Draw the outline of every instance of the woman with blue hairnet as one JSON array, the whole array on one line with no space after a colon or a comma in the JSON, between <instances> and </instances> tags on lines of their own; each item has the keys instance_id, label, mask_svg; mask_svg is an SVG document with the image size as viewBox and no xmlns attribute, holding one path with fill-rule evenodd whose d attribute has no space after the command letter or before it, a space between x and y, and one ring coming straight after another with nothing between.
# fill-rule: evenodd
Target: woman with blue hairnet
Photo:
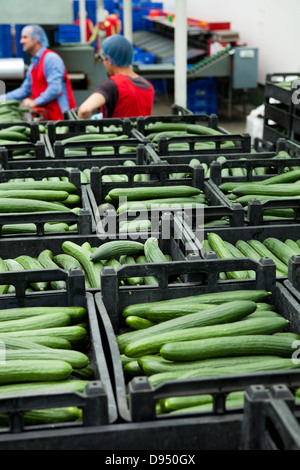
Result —
<instances>
[{"instance_id":1,"label":"woman with blue hairnet","mask_svg":"<svg viewBox=\"0 0 300 470\"><path fill-rule=\"evenodd\" d=\"M95 111L100 110L105 118L115 118L145 116L151 115L154 101L154 89L152 85L149 81L135 73L132 68L133 52L133 48L130 42L126 38L119 34L115 34L104 39L101 46L100 56L108 73L108 77L101 82L95 90L81 105L78 110L78 117L81 119L90 119Z\"/></svg>"},{"instance_id":2,"label":"woman with blue hairnet","mask_svg":"<svg viewBox=\"0 0 300 470\"><path fill-rule=\"evenodd\" d=\"M27 25L22 29L20 42L23 46L23 51L31 55L31 60L24 80L20 87L4 95L0 98L22 100L24 106L32 109L37 108L43 108L46 112L47 120L59 120L63 119L63 112L77 107L76 105L71 86L63 60L58 54L48 49L49 44L47 36L43 28L38 25Z\"/></svg>"}]
</instances>

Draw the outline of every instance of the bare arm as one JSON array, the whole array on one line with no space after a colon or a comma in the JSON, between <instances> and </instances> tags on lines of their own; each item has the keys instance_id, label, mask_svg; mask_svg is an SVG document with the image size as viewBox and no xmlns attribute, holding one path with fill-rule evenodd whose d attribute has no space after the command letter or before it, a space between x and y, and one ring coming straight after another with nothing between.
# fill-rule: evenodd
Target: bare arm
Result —
<instances>
[{"instance_id":1,"label":"bare arm","mask_svg":"<svg viewBox=\"0 0 300 470\"><path fill-rule=\"evenodd\" d=\"M78 117L81 119L90 119L92 115L93 111L97 110L97 109L102 107L105 103L106 102L105 98L102 94L98 93L93 93L88 97L86 101L83 102L80 106L78 110Z\"/></svg>"}]
</instances>

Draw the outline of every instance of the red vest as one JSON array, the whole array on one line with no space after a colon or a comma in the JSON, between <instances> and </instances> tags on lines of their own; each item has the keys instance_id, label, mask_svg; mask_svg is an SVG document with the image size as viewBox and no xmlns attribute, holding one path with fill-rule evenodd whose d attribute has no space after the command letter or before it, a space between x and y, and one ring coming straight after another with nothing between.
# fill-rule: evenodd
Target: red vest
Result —
<instances>
[{"instance_id":1,"label":"red vest","mask_svg":"<svg viewBox=\"0 0 300 470\"><path fill-rule=\"evenodd\" d=\"M151 115L154 101L154 89L151 83L149 81L150 87L147 89L139 88L126 76L122 74L118 74L109 78L114 81L118 89L118 100L112 116L114 118L146 116Z\"/></svg>"},{"instance_id":2,"label":"red vest","mask_svg":"<svg viewBox=\"0 0 300 470\"><path fill-rule=\"evenodd\" d=\"M31 73L32 86L31 93L31 98L34 99L40 96L41 93L45 91L48 86L47 80L44 71L44 59L46 54L53 51L45 49L37 66L32 68ZM63 120L63 115L61 110L57 99L55 99L42 106L47 110L49 120ZM67 72L65 68L64 79L66 86L70 109L76 108L76 105L70 81L67 75Z\"/></svg>"}]
</instances>

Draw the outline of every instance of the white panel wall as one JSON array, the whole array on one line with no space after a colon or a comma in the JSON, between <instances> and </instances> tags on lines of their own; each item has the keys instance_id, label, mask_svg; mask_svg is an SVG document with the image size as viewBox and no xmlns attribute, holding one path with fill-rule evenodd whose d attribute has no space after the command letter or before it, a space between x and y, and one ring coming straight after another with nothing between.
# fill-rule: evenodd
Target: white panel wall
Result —
<instances>
[{"instance_id":1,"label":"white panel wall","mask_svg":"<svg viewBox=\"0 0 300 470\"><path fill-rule=\"evenodd\" d=\"M300 15L300 0L186 0L181 0L187 2L187 16L206 21L230 21L232 30L239 32L240 40L249 46L258 48L258 83L264 84L267 73L287 72L289 73L300 72L300 29L299 25ZM165 11L175 12L175 0L165 0L163 3Z\"/></svg>"}]
</instances>

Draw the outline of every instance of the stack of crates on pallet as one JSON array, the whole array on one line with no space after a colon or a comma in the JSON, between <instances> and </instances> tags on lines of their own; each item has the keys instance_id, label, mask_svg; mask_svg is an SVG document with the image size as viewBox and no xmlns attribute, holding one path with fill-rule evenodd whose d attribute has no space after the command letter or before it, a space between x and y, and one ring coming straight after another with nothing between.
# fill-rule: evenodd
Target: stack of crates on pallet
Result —
<instances>
[{"instance_id":1,"label":"stack of crates on pallet","mask_svg":"<svg viewBox=\"0 0 300 470\"><path fill-rule=\"evenodd\" d=\"M210 77L188 82L187 89L187 108L193 112L197 114L216 114L218 109L218 97L217 92L218 82L216 77Z\"/></svg>"},{"instance_id":2,"label":"stack of crates on pallet","mask_svg":"<svg viewBox=\"0 0 300 470\"><path fill-rule=\"evenodd\" d=\"M0 58L9 58L13 57L12 42L11 25L7 24L4 24L0 25Z\"/></svg>"}]
</instances>

